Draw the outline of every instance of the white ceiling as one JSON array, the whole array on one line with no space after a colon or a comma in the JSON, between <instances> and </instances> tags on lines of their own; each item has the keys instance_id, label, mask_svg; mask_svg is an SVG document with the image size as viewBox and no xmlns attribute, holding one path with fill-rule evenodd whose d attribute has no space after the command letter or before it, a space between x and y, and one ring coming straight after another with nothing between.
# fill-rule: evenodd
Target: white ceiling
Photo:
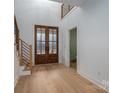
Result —
<instances>
[{"instance_id":1,"label":"white ceiling","mask_svg":"<svg viewBox=\"0 0 124 93\"><path fill-rule=\"evenodd\" d=\"M71 5L80 6L82 5L84 1L87 1L85 0L50 0L53 1L63 3Z\"/></svg>"}]
</instances>

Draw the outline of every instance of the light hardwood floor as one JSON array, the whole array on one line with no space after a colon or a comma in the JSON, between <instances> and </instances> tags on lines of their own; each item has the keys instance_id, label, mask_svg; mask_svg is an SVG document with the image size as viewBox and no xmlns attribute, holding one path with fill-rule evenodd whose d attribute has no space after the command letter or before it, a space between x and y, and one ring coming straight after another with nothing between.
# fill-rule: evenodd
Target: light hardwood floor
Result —
<instances>
[{"instance_id":1,"label":"light hardwood floor","mask_svg":"<svg viewBox=\"0 0 124 93\"><path fill-rule=\"evenodd\" d=\"M103 90L90 82L76 73L75 70L68 68L67 68L61 64L49 64L45 65L41 65L33 67L32 71L32 75L30 76L24 76L20 78L15 88L15 93L108 93Z\"/></svg>"}]
</instances>

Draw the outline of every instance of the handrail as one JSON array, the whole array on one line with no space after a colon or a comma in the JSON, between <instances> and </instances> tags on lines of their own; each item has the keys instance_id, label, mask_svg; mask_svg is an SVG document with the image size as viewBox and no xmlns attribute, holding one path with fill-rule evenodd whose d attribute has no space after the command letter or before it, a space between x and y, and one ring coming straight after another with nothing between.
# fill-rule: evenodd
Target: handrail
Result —
<instances>
[{"instance_id":1,"label":"handrail","mask_svg":"<svg viewBox=\"0 0 124 93\"><path fill-rule=\"evenodd\" d=\"M26 45L26 43L22 42L23 46L29 49L29 45Z\"/></svg>"},{"instance_id":2,"label":"handrail","mask_svg":"<svg viewBox=\"0 0 124 93\"><path fill-rule=\"evenodd\" d=\"M20 64L24 64L31 69L32 69L32 45L30 45L21 39L19 37L19 47L20 45L19 49L20 63Z\"/></svg>"},{"instance_id":3,"label":"handrail","mask_svg":"<svg viewBox=\"0 0 124 93\"><path fill-rule=\"evenodd\" d=\"M27 45L29 46L29 44L24 41L23 40L19 38L19 40L23 42Z\"/></svg>"}]
</instances>

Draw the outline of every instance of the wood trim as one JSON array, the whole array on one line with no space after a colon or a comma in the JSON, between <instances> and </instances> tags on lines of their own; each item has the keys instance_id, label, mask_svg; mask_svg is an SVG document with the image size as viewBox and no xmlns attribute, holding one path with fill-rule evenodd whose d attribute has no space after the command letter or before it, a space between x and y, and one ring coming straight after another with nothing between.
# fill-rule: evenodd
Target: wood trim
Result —
<instances>
[{"instance_id":1,"label":"wood trim","mask_svg":"<svg viewBox=\"0 0 124 93\"><path fill-rule=\"evenodd\" d=\"M26 58L28 57L22 56L22 58L29 62L30 62L30 59Z\"/></svg>"},{"instance_id":2,"label":"wood trim","mask_svg":"<svg viewBox=\"0 0 124 93\"><path fill-rule=\"evenodd\" d=\"M26 46L30 46L24 41L21 42L24 43Z\"/></svg>"},{"instance_id":3,"label":"wood trim","mask_svg":"<svg viewBox=\"0 0 124 93\"><path fill-rule=\"evenodd\" d=\"M37 48L36 43L36 35L37 27L41 25L34 25L34 51L35 49L34 54L34 60L35 60L34 64L36 65L36 46Z\"/></svg>"},{"instance_id":4,"label":"wood trim","mask_svg":"<svg viewBox=\"0 0 124 93\"><path fill-rule=\"evenodd\" d=\"M29 54L23 53L23 56L29 58Z\"/></svg>"},{"instance_id":5,"label":"wood trim","mask_svg":"<svg viewBox=\"0 0 124 93\"><path fill-rule=\"evenodd\" d=\"M16 20L16 16L14 16L14 26L15 26L15 28L14 29L15 29L15 44L16 44L16 49L19 50L19 28L18 29L17 20ZM16 29L15 28L16 28Z\"/></svg>"},{"instance_id":6,"label":"wood trim","mask_svg":"<svg viewBox=\"0 0 124 93\"><path fill-rule=\"evenodd\" d=\"M32 45L29 45L30 49L30 65L29 66L31 70L32 68Z\"/></svg>"},{"instance_id":7,"label":"wood trim","mask_svg":"<svg viewBox=\"0 0 124 93\"><path fill-rule=\"evenodd\" d=\"M27 49L29 52L30 48L30 47L22 43L24 49Z\"/></svg>"},{"instance_id":8,"label":"wood trim","mask_svg":"<svg viewBox=\"0 0 124 93\"><path fill-rule=\"evenodd\" d=\"M52 28L59 28L55 26L51 26L41 25L35 25L35 31L36 29L36 28L40 27L45 28L49 28L47 27Z\"/></svg>"},{"instance_id":9,"label":"wood trim","mask_svg":"<svg viewBox=\"0 0 124 93\"><path fill-rule=\"evenodd\" d=\"M61 20L64 16L63 15L63 8L64 4L62 4L61 7Z\"/></svg>"},{"instance_id":10,"label":"wood trim","mask_svg":"<svg viewBox=\"0 0 124 93\"><path fill-rule=\"evenodd\" d=\"M59 50L58 51L59 47L59 32L58 34L59 28L57 28L57 55L59 55ZM59 56L58 57L58 62L59 60Z\"/></svg>"},{"instance_id":11,"label":"wood trim","mask_svg":"<svg viewBox=\"0 0 124 93\"><path fill-rule=\"evenodd\" d=\"M21 55L20 57L21 61L20 62L20 66L22 64L22 54L23 50L22 49L22 39L21 42L21 51L20 55Z\"/></svg>"}]
</instances>

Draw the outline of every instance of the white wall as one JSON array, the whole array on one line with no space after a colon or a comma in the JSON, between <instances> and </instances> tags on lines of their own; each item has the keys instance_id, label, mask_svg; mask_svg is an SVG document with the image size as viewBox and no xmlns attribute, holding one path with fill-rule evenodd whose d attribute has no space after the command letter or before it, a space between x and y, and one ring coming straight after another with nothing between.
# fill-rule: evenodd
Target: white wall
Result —
<instances>
[{"instance_id":1,"label":"white wall","mask_svg":"<svg viewBox=\"0 0 124 93\"><path fill-rule=\"evenodd\" d=\"M16 47L14 45L14 86L15 86L18 80L19 76L19 60L17 54Z\"/></svg>"},{"instance_id":2,"label":"white wall","mask_svg":"<svg viewBox=\"0 0 124 93\"><path fill-rule=\"evenodd\" d=\"M17 23L19 27L20 33L21 38L28 43L33 45L33 64L34 62L34 25L36 24L40 25L57 26L59 27L60 25L60 5L62 4L58 4L60 3L44 0L15 0L15 14L17 19ZM61 62L61 43L59 45L59 62ZM59 30L59 42L61 42L61 34L61 30Z\"/></svg>"},{"instance_id":3,"label":"white wall","mask_svg":"<svg viewBox=\"0 0 124 93\"><path fill-rule=\"evenodd\" d=\"M62 25L63 37L63 63L67 66L69 66L69 29L71 29L75 27L77 27L77 37L78 35L77 42L77 62L78 60L77 67L78 65L77 69L78 73L84 76L85 74L90 79L94 81L99 84L105 83L109 81L109 5L108 0L86 0L86 2L81 6L83 7L73 9L71 12L71 13L64 17L61 24ZM107 86L108 88L108 85Z\"/></svg>"}]
</instances>

